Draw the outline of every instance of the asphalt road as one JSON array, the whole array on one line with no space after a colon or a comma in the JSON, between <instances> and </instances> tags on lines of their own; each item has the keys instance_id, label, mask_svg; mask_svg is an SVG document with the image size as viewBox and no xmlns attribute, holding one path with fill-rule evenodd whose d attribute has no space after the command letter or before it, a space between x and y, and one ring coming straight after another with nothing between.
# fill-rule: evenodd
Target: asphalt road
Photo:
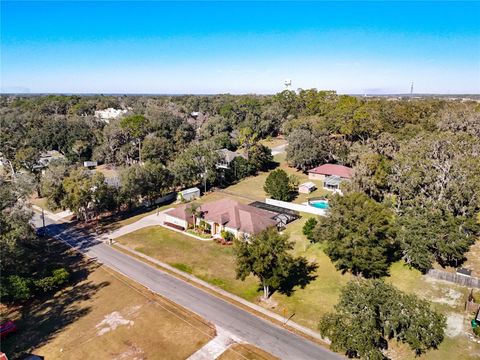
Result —
<instances>
[{"instance_id":1,"label":"asphalt road","mask_svg":"<svg viewBox=\"0 0 480 360\"><path fill-rule=\"evenodd\" d=\"M260 348L282 359L324 359L331 360L344 359L343 357L299 336L288 331L281 327L262 319L243 310L192 285L134 258L116 250L110 246L103 243L93 236L72 228L65 224L60 224L46 217L45 221L47 230L50 235L59 235L62 239L91 257L147 287L153 291L179 304L201 316L205 319L229 331L243 340ZM38 228L42 224L40 216L36 214L33 221Z\"/></svg>"}]
</instances>

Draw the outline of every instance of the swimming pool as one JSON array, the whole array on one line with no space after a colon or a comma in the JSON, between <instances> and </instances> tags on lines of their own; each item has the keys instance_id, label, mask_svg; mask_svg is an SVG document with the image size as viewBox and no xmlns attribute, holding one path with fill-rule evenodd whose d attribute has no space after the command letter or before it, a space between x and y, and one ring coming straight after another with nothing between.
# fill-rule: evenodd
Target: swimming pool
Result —
<instances>
[{"instance_id":1,"label":"swimming pool","mask_svg":"<svg viewBox=\"0 0 480 360\"><path fill-rule=\"evenodd\" d=\"M329 205L328 200L313 200L309 202L309 205L316 208L321 209L329 209Z\"/></svg>"}]
</instances>

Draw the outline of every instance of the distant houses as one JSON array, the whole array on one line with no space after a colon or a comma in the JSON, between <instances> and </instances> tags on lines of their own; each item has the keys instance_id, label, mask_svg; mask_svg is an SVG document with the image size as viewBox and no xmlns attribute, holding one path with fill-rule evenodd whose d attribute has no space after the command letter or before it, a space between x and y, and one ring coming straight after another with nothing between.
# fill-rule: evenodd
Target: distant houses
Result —
<instances>
[{"instance_id":1,"label":"distant houses","mask_svg":"<svg viewBox=\"0 0 480 360\"><path fill-rule=\"evenodd\" d=\"M40 154L39 159L37 163L33 168L37 170L46 168L52 162L58 160L63 160L67 158L57 150L49 150L51 151L47 151Z\"/></svg>"},{"instance_id":2,"label":"distant houses","mask_svg":"<svg viewBox=\"0 0 480 360\"><path fill-rule=\"evenodd\" d=\"M230 168L231 163L235 158L240 157L246 158L247 157L243 154L237 153L238 152L231 151L225 148L216 151L220 155L221 161L217 164L217 168L223 168L227 169Z\"/></svg>"},{"instance_id":3,"label":"distant houses","mask_svg":"<svg viewBox=\"0 0 480 360\"><path fill-rule=\"evenodd\" d=\"M106 108L108 109L100 110L96 110L94 114L95 117L107 123L109 123L110 120L118 118L127 113L127 112L132 109L124 109Z\"/></svg>"}]
</instances>

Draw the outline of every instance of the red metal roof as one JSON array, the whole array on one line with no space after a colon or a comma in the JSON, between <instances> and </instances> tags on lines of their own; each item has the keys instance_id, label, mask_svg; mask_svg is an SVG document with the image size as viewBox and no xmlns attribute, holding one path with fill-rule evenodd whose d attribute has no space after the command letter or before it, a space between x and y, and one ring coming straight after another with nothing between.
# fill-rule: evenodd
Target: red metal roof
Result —
<instances>
[{"instance_id":1,"label":"red metal roof","mask_svg":"<svg viewBox=\"0 0 480 360\"><path fill-rule=\"evenodd\" d=\"M334 175L349 179L353 176L353 169L349 167L341 165L333 164L324 164L322 165L308 171L311 173L329 176Z\"/></svg>"},{"instance_id":2,"label":"red metal roof","mask_svg":"<svg viewBox=\"0 0 480 360\"><path fill-rule=\"evenodd\" d=\"M199 209L202 213L203 219L210 221L251 234L255 234L269 227L277 225L277 222L272 218L277 214L273 212L242 204L232 199L225 198L219 200L207 203L201 205ZM180 205L179 207L165 212L168 215L192 222L192 218L187 214L186 209L187 205Z\"/></svg>"}]
</instances>

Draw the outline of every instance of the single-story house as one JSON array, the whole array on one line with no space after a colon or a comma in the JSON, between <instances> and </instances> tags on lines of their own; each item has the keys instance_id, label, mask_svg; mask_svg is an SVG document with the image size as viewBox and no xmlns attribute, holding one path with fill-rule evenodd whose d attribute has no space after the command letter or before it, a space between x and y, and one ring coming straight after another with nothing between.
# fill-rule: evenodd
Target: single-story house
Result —
<instances>
[{"instance_id":1,"label":"single-story house","mask_svg":"<svg viewBox=\"0 0 480 360\"><path fill-rule=\"evenodd\" d=\"M33 168L36 169L42 169L48 167L48 166L52 161L59 160L64 160L67 158L57 150L51 150L40 154L38 162Z\"/></svg>"},{"instance_id":2,"label":"single-story house","mask_svg":"<svg viewBox=\"0 0 480 360\"><path fill-rule=\"evenodd\" d=\"M231 199L226 198L219 200L203 204L198 208L199 216L195 220L197 224L202 220L209 224L212 236L221 236L221 232L225 230L231 232L238 238L249 237L262 231L270 227L277 226L278 222L275 218L279 214L274 212L261 209L253 206L243 204ZM189 205L183 204L176 208L165 212L165 225L172 225L176 228L186 229L193 224L194 219L187 209Z\"/></svg>"},{"instance_id":3,"label":"single-story house","mask_svg":"<svg viewBox=\"0 0 480 360\"><path fill-rule=\"evenodd\" d=\"M177 200L182 201L188 201L186 202L199 198L200 196L200 189L196 187L194 187L192 188L186 189L179 192L178 192L177 196Z\"/></svg>"},{"instance_id":4,"label":"single-story house","mask_svg":"<svg viewBox=\"0 0 480 360\"><path fill-rule=\"evenodd\" d=\"M327 177L332 176L337 176L343 179L351 179L353 176L353 169L349 167L341 165L335 164L324 164L308 171L309 175L309 179L314 180L323 180Z\"/></svg>"},{"instance_id":5,"label":"single-story house","mask_svg":"<svg viewBox=\"0 0 480 360\"><path fill-rule=\"evenodd\" d=\"M230 166L230 164L235 158L240 157L246 158L246 156L242 154L232 151L229 150L225 148L223 149L217 150L217 152L220 156L221 158L220 162L216 165L218 169L219 168L224 168L228 169Z\"/></svg>"},{"instance_id":6,"label":"single-story house","mask_svg":"<svg viewBox=\"0 0 480 360\"><path fill-rule=\"evenodd\" d=\"M316 189L316 185L312 182L307 182L299 185L299 187L298 192L301 193L309 194L310 193Z\"/></svg>"}]
</instances>

